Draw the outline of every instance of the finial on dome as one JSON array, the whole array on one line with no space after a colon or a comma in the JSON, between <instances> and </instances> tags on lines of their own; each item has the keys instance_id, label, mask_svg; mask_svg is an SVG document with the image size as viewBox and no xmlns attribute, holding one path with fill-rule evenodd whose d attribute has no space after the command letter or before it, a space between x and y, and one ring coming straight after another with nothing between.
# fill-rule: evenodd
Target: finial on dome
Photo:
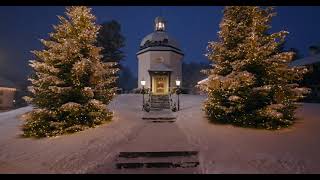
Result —
<instances>
[{"instance_id":1,"label":"finial on dome","mask_svg":"<svg viewBox=\"0 0 320 180\"><path fill-rule=\"evenodd\" d=\"M158 16L158 17L155 18L155 31L165 31L165 23L166 23L163 17Z\"/></svg>"}]
</instances>

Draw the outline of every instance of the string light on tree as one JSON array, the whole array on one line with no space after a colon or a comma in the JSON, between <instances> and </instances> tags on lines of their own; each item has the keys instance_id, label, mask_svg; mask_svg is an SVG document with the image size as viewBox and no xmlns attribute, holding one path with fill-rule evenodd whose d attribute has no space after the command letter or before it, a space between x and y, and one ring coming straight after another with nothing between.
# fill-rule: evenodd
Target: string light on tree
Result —
<instances>
[{"instance_id":1,"label":"string light on tree","mask_svg":"<svg viewBox=\"0 0 320 180\"><path fill-rule=\"evenodd\" d=\"M294 103L310 91L307 88L299 87L297 83L301 80L303 76L307 71L305 67L288 67L293 57L293 53L280 51L280 47L284 42L285 38L288 34L287 30L274 33L269 33L271 28L270 24L272 19L275 15L274 9L269 7L263 8L256 6L231 6L225 8L223 18L220 24L219 41L215 42L209 42L207 55L208 59L214 63L211 69L202 71L209 76L207 83L201 85L201 89L207 93L208 97L204 105L204 109L208 117L212 121L217 121L236 125L270 129L276 129L287 126L292 124L294 120L294 111L298 106Z\"/></svg>"},{"instance_id":2,"label":"string light on tree","mask_svg":"<svg viewBox=\"0 0 320 180\"><path fill-rule=\"evenodd\" d=\"M65 133L80 131L89 127L93 127L111 119L113 113L108 110L106 105L111 101L115 94L116 88L111 86L117 78L113 75L118 71L114 69L115 63L102 63L100 52L102 48L95 46L99 26L95 24L95 16L91 14L91 9L83 6L75 6L66 8L66 17L58 16L60 23L54 26L54 32L49 34L51 40L40 40L46 49L39 51L33 51L37 60L31 60L30 65L36 73L29 79L32 85L28 90L33 94L29 97L24 98L36 108L25 116L26 120L24 127L24 135L29 136L54 136Z\"/></svg>"}]
</instances>

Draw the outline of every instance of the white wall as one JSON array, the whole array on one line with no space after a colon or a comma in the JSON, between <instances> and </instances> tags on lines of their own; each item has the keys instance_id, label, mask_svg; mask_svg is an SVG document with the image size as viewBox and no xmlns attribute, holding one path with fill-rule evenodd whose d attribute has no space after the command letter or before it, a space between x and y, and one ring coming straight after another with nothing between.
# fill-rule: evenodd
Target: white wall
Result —
<instances>
[{"instance_id":1,"label":"white wall","mask_svg":"<svg viewBox=\"0 0 320 180\"><path fill-rule=\"evenodd\" d=\"M151 69L156 66L158 62L157 61L158 58L162 57L164 61L163 62L168 68L172 69L170 83L170 87L175 87L175 81L177 78L182 79L182 60L183 56L174 52L170 51L148 51L144 53L137 56L138 58L138 88L142 88L140 83L143 78L146 82L146 88L150 88L151 86L150 76L148 70Z\"/></svg>"}]
</instances>

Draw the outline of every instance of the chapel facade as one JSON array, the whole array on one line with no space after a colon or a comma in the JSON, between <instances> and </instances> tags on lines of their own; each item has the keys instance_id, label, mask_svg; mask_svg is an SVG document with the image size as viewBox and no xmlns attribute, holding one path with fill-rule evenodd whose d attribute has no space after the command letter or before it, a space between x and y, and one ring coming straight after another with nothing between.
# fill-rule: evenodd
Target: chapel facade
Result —
<instances>
[{"instance_id":1,"label":"chapel facade","mask_svg":"<svg viewBox=\"0 0 320 180\"><path fill-rule=\"evenodd\" d=\"M140 44L140 48L136 55L138 59L138 88L142 88L141 81L145 81L145 88L149 88L152 95L164 95L169 94L172 89L176 87L176 79L181 81L182 77L182 62L184 55L180 48L178 42L168 34L166 30L167 26L166 21L161 17L156 17L154 23L154 32L151 33L143 38Z\"/></svg>"}]
</instances>

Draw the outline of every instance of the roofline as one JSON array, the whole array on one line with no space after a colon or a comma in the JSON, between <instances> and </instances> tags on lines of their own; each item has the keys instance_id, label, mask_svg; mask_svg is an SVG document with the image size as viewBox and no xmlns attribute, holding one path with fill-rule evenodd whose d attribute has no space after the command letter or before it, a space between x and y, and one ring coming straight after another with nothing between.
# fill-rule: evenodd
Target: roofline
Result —
<instances>
[{"instance_id":1,"label":"roofline","mask_svg":"<svg viewBox=\"0 0 320 180\"><path fill-rule=\"evenodd\" d=\"M135 54L137 55L137 56L144 53L151 51L169 51L174 52L183 56L185 55L181 52L179 52L175 50L170 49L166 50L162 50L158 49L159 50L155 49L148 49L146 50L142 50Z\"/></svg>"},{"instance_id":2,"label":"roofline","mask_svg":"<svg viewBox=\"0 0 320 180\"><path fill-rule=\"evenodd\" d=\"M149 69L148 72L172 72L172 70L157 70Z\"/></svg>"},{"instance_id":3,"label":"roofline","mask_svg":"<svg viewBox=\"0 0 320 180\"><path fill-rule=\"evenodd\" d=\"M149 48L154 47L169 47L175 49L179 51L181 51L181 49L173 46L171 45L161 44L161 45L147 46L143 48L140 49L139 51ZM143 47L144 46L139 46L142 47Z\"/></svg>"},{"instance_id":4,"label":"roofline","mask_svg":"<svg viewBox=\"0 0 320 180\"><path fill-rule=\"evenodd\" d=\"M17 88L5 87L0 87L0 90L6 90L13 91L17 91Z\"/></svg>"},{"instance_id":5,"label":"roofline","mask_svg":"<svg viewBox=\"0 0 320 180\"><path fill-rule=\"evenodd\" d=\"M208 81L208 78L204 78L206 79L203 79L197 82L198 85L205 83Z\"/></svg>"}]
</instances>

